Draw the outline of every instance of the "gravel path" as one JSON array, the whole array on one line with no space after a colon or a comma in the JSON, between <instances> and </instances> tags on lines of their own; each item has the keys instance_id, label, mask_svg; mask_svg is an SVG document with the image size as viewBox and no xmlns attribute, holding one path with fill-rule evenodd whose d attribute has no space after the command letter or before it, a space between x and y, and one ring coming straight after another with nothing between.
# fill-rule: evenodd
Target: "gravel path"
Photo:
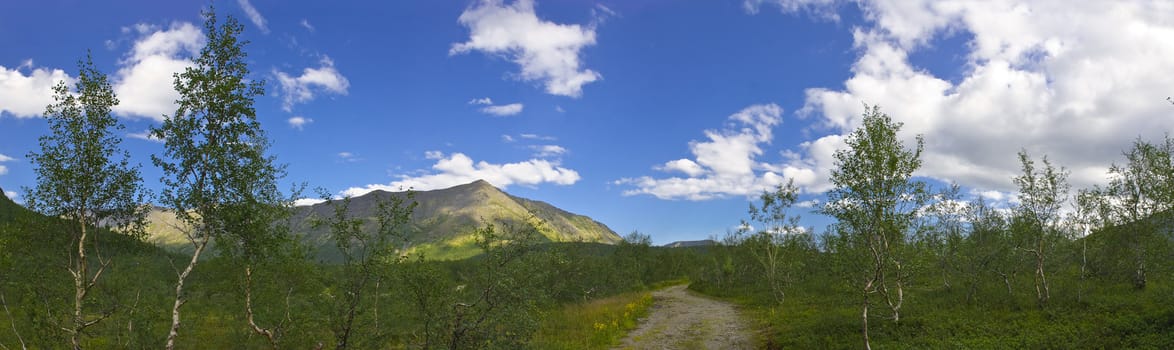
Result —
<instances>
[{"instance_id":1,"label":"gravel path","mask_svg":"<svg viewBox=\"0 0 1174 350\"><path fill-rule=\"evenodd\" d=\"M641 320L641 325L629 334L617 349L749 349L753 348L752 336L735 307L728 303L695 295L687 290L687 285L679 285L653 292L654 301L649 316Z\"/></svg>"}]
</instances>

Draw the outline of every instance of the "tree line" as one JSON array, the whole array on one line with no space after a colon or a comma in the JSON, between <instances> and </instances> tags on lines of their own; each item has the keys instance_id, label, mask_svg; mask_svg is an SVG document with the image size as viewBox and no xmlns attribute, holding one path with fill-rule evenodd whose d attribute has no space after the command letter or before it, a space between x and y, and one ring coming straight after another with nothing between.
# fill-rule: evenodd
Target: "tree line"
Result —
<instances>
[{"instance_id":1,"label":"tree line","mask_svg":"<svg viewBox=\"0 0 1174 350\"><path fill-rule=\"evenodd\" d=\"M1023 150L1018 155L1021 173L1008 180L1018 189L1010 204L994 205L980 196L966 201L954 183L936 189L914 175L921 165L922 136L916 136L912 145L903 144L898 136L901 125L874 106L866 108L861 125L846 138L847 148L835 152L836 166L831 175L833 188L817 212L836 219L821 235L799 226L795 205L799 191L791 182L761 194L759 207L752 203L742 230L726 236L724 247L694 283L695 288L716 294L754 296L765 309L781 309L788 292L822 291L842 296L835 307L856 304L860 346L871 349L871 331L878 322L891 323L896 330L906 317L906 308L920 299L951 300L958 305L1021 307L1023 295L1030 295L1036 308L1045 312L1098 306L1089 298L1090 292L1105 294L1105 286L1126 283L1138 294L1151 285L1154 272L1168 279L1171 272L1168 262L1174 257L1174 141L1168 135L1158 142L1137 139L1118 162L1109 167L1107 185L1072 191L1067 179L1069 172L1046 157L1034 158ZM1055 300L1059 288L1064 288L1065 301ZM1174 339L1159 337L1168 345ZM1170 287L1163 283L1161 295ZM975 310L958 310L969 315Z\"/></svg>"}]
</instances>

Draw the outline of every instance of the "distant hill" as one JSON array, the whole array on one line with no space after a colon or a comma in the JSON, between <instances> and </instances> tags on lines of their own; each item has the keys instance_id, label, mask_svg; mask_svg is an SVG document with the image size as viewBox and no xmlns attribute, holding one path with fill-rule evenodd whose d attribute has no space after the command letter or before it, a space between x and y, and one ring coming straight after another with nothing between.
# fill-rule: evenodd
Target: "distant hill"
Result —
<instances>
[{"instance_id":1,"label":"distant hill","mask_svg":"<svg viewBox=\"0 0 1174 350\"><path fill-rule=\"evenodd\" d=\"M669 243L664 245L664 247L672 248L691 247L696 247L713 246L717 244L717 242L710 239L705 240L683 241L677 241Z\"/></svg>"},{"instance_id":2,"label":"distant hill","mask_svg":"<svg viewBox=\"0 0 1174 350\"><path fill-rule=\"evenodd\" d=\"M31 213L32 211L27 209L13 201L4 194L4 190L0 187L0 222L6 222L16 217L25 213Z\"/></svg>"},{"instance_id":3,"label":"distant hill","mask_svg":"<svg viewBox=\"0 0 1174 350\"><path fill-rule=\"evenodd\" d=\"M533 216L546 223L540 230L547 242L585 242L614 244L622 239L605 225L585 216L571 213L546 203L510 195L482 180L441 190L415 192L414 199L418 205L413 213L408 248L433 259L459 259L478 254L472 231L489 223L500 225L523 225ZM293 229L303 240L318 250L320 258L331 261L338 256L327 228L314 228L312 223L315 218L327 218L333 214L333 204L322 203L309 206L296 207L292 221ZM177 228L175 217L162 208L156 208L149 217L148 232L151 242L175 250L188 251L188 243ZM390 197L405 198L406 192L375 191L351 199L349 210L352 217L373 219L379 202Z\"/></svg>"}]
</instances>

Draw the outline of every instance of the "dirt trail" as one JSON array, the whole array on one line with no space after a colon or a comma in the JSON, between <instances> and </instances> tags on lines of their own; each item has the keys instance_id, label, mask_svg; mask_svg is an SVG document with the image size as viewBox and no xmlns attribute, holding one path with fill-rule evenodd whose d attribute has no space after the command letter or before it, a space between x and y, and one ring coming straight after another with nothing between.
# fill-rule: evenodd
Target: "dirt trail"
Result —
<instances>
[{"instance_id":1,"label":"dirt trail","mask_svg":"<svg viewBox=\"0 0 1174 350\"><path fill-rule=\"evenodd\" d=\"M749 349L753 347L752 336L738 312L731 304L695 295L687 290L685 285L679 285L653 292L654 302L648 317L642 320L640 326L628 335L617 349Z\"/></svg>"}]
</instances>

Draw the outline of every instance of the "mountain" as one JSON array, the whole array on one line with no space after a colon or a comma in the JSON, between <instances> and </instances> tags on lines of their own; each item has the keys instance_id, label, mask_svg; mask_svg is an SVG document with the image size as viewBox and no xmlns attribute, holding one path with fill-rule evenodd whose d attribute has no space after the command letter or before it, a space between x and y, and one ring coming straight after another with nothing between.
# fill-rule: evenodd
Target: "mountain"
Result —
<instances>
[{"instance_id":1,"label":"mountain","mask_svg":"<svg viewBox=\"0 0 1174 350\"><path fill-rule=\"evenodd\" d=\"M410 251L424 253L429 259L458 259L472 256L478 253L472 231L493 222L498 227L526 224L532 216L545 223L539 228L546 242L589 242L614 244L622 239L605 225L588 217L568 212L544 202L509 195L485 181L479 180L472 183L439 190L415 192L413 199L417 204L412 216L408 238ZM300 235L303 241L317 249L319 257L325 260L334 260L338 255L328 228L314 228L312 222L316 219L328 218L333 215L333 203L321 203L310 206L296 207L291 222L294 232ZM172 249L185 250L187 242L175 227L176 221L173 215L158 207L149 217L148 233L152 242ZM372 223L379 203L392 197L406 198L406 192L390 192L377 190L350 200L349 215L355 218L363 218Z\"/></svg>"},{"instance_id":2,"label":"mountain","mask_svg":"<svg viewBox=\"0 0 1174 350\"><path fill-rule=\"evenodd\" d=\"M691 247L697 247L712 246L717 245L716 241L709 239L704 240L684 241L677 241L666 244L664 247L672 248Z\"/></svg>"}]
</instances>

